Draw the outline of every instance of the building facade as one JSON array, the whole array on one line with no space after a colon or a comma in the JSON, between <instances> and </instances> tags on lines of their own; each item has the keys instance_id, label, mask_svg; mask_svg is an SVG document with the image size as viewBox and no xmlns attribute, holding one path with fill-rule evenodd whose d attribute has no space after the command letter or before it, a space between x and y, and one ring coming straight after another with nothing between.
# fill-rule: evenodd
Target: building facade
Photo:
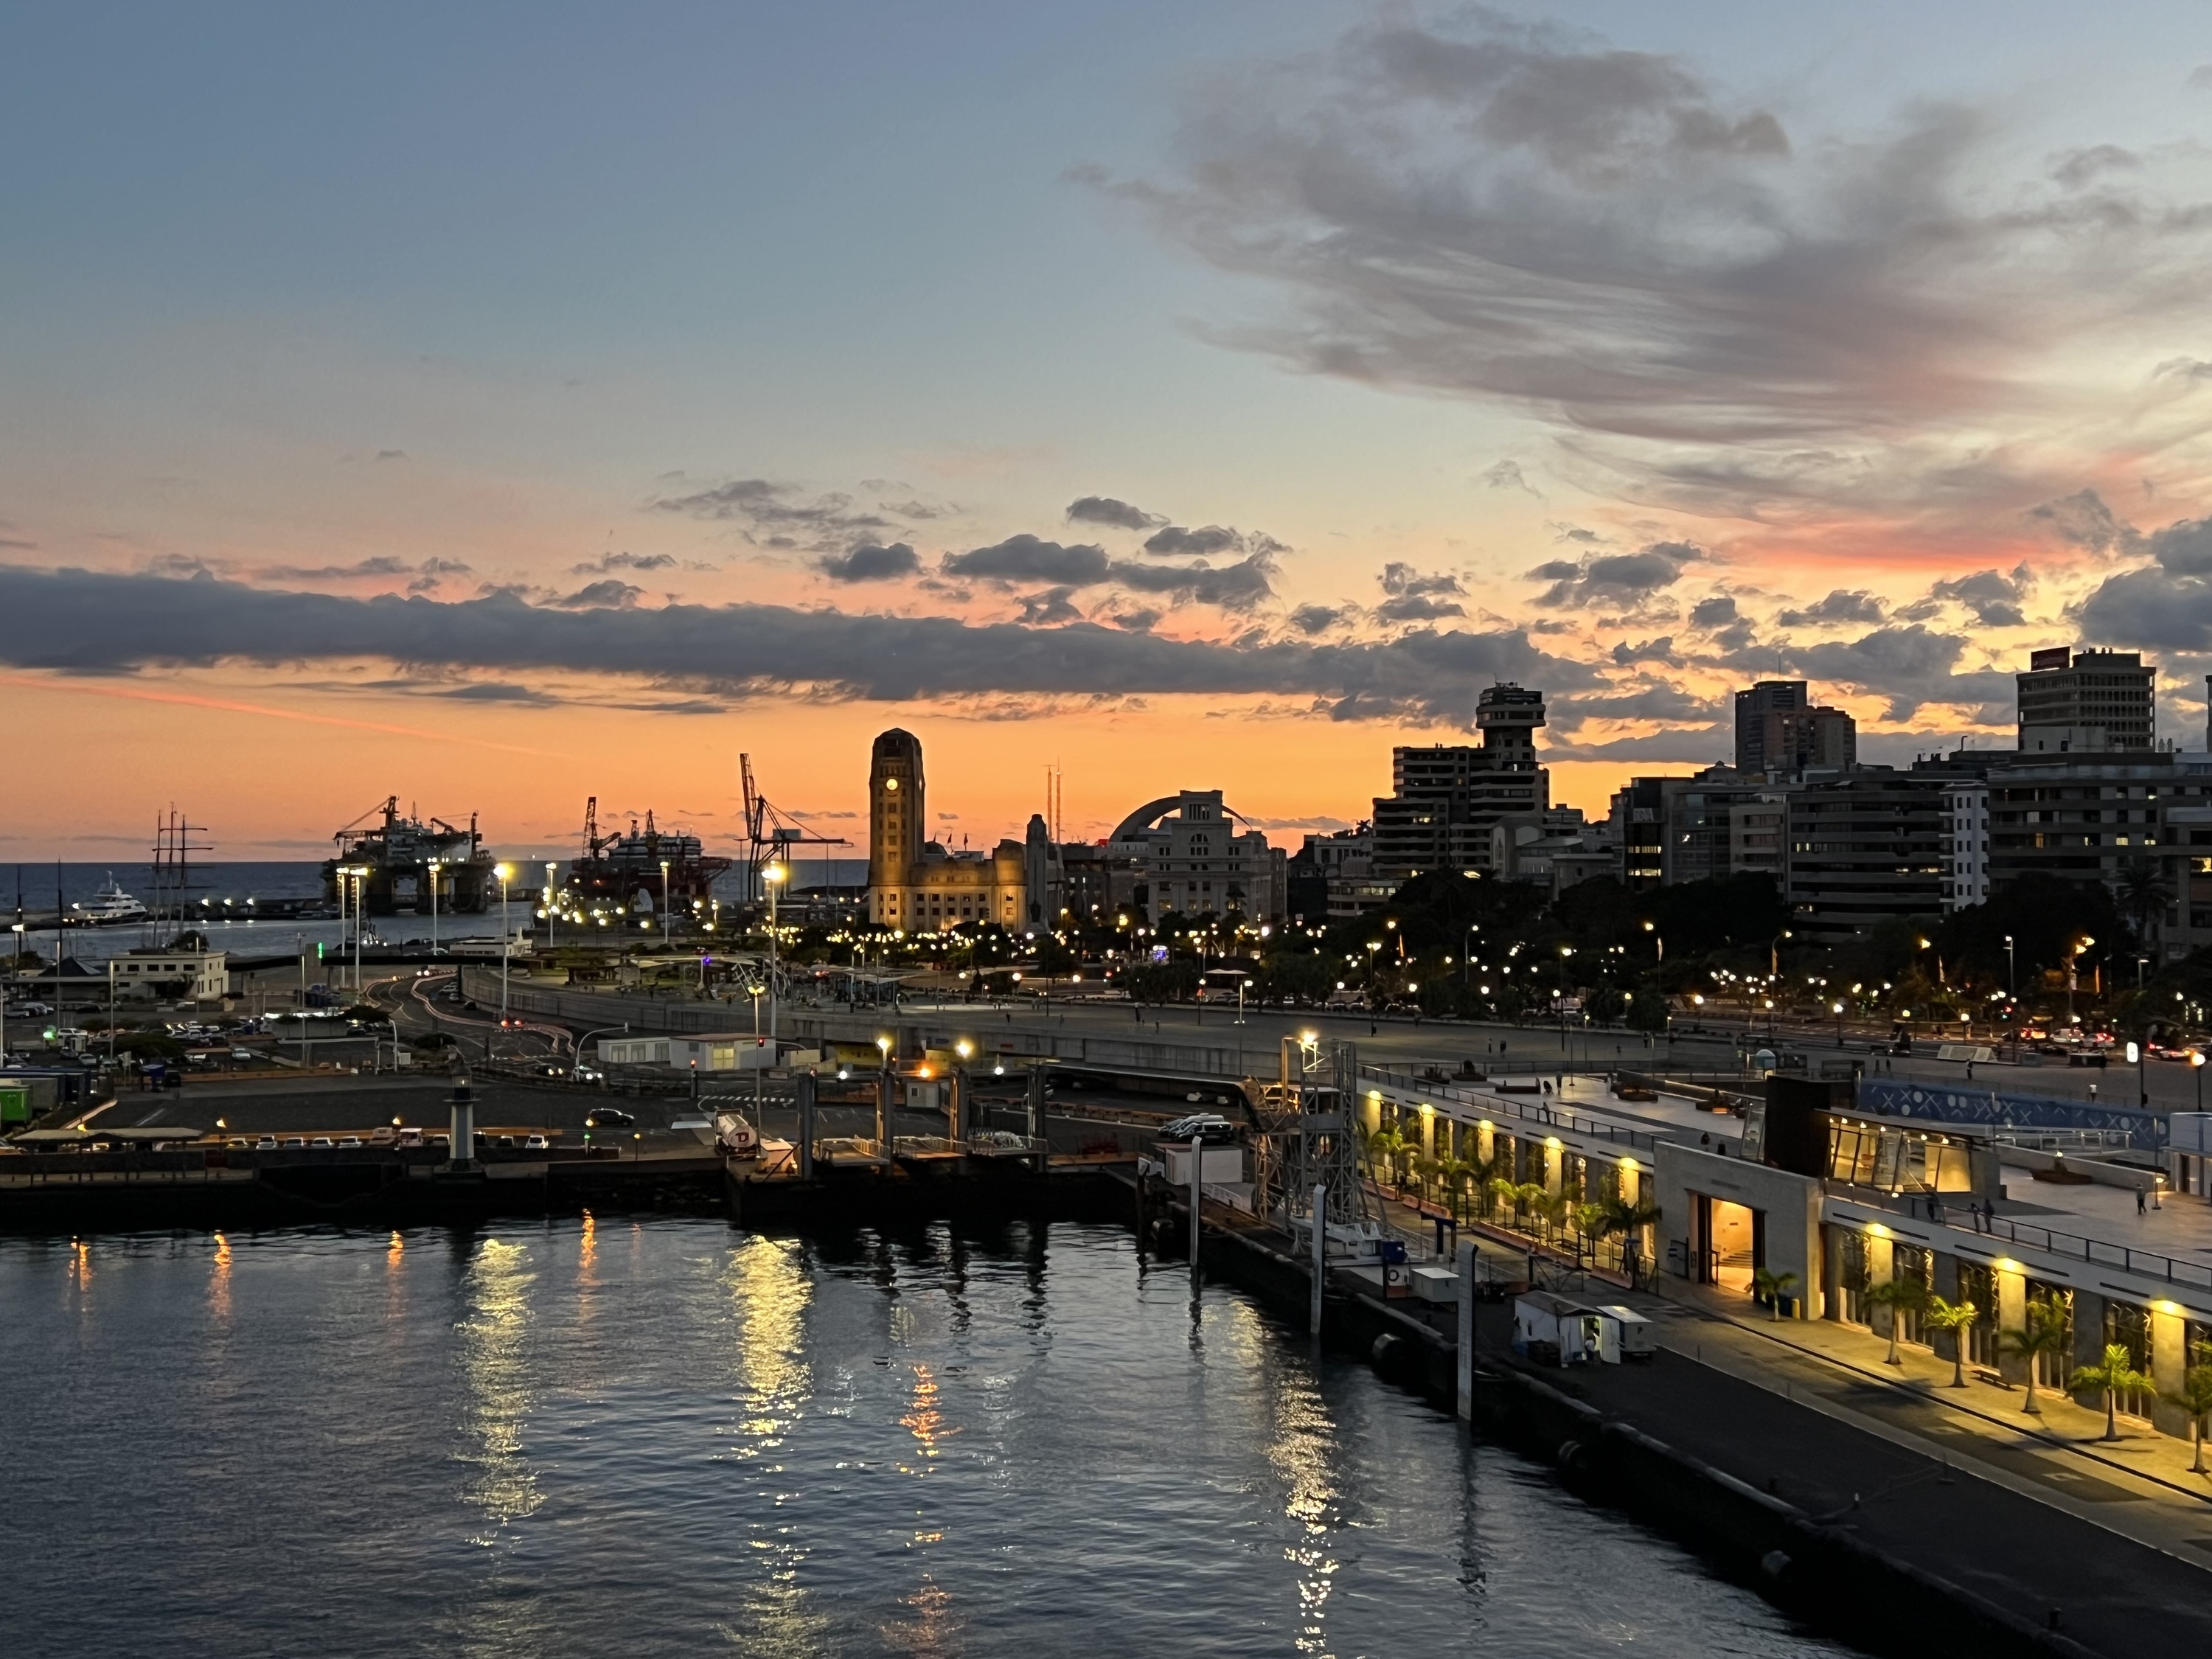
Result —
<instances>
[{"instance_id":1,"label":"building facade","mask_svg":"<svg viewBox=\"0 0 2212 1659\"><path fill-rule=\"evenodd\" d=\"M2154 713L2156 668L2143 665L2139 653L2062 647L2033 652L2029 671L2016 675L2019 752L2023 756L2087 752L2149 751L2155 748Z\"/></svg>"},{"instance_id":2,"label":"building facade","mask_svg":"<svg viewBox=\"0 0 2212 1659\"><path fill-rule=\"evenodd\" d=\"M1735 693L1735 770L1741 775L1752 775L1802 772L1808 768L1847 769L1856 764L1855 720L1845 710L1813 704L1807 682L1766 681Z\"/></svg>"},{"instance_id":3,"label":"building facade","mask_svg":"<svg viewBox=\"0 0 2212 1659\"><path fill-rule=\"evenodd\" d=\"M1991 894L1990 786L1980 780L1961 780L1945 787L1942 849L1943 860L1942 908L1947 912L1960 910L1986 902Z\"/></svg>"},{"instance_id":4,"label":"building facade","mask_svg":"<svg viewBox=\"0 0 2212 1659\"><path fill-rule=\"evenodd\" d=\"M1143 872L1139 902L1147 922L1154 926L1170 911L1183 916L1240 915L1255 922L1273 921L1284 914L1287 860L1257 829L1240 829L1241 816L1225 805L1222 791L1186 791L1148 803L1125 819L1109 838L1109 850L1128 859Z\"/></svg>"},{"instance_id":5,"label":"building facade","mask_svg":"<svg viewBox=\"0 0 2212 1659\"><path fill-rule=\"evenodd\" d=\"M1826 943L1840 943L1891 917L1936 915L1943 908L1945 789L1953 780L1936 771L1901 771L1872 769L1792 792L1787 802L1788 848L1784 890L1797 933Z\"/></svg>"},{"instance_id":6,"label":"building facade","mask_svg":"<svg viewBox=\"0 0 2212 1659\"><path fill-rule=\"evenodd\" d=\"M1393 752L1393 795L1374 799L1371 878L1391 892L1418 875L1438 870L1487 871L1490 866L1492 827L1504 817L1542 813L1549 807L1548 774L1537 762L1534 732L1546 722L1542 693L1501 682L1480 692L1476 714L1480 744L1395 748Z\"/></svg>"},{"instance_id":7,"label":"building facade","mask_svg":"<svg viewBox=\"0 0 2212 1659\"><path fill-rule=\"evenodd\" d=\"M895 728L880 734L873 744L869 785L870 809L868 917L874 925L913 933L935 932L954 925L995 922L1011 930L1027 929L1029 852L1024 842L1004 840L988 854L951 851L928 836L921 744L913 734Z\"/></svg>"}]
</instances>

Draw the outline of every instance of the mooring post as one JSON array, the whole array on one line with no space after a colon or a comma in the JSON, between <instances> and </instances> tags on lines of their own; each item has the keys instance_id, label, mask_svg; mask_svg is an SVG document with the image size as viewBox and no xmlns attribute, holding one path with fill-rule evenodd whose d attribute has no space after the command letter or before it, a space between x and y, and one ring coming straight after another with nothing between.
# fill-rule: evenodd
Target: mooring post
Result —
<instances>
[{"instance_id":1,"label":"mooring post","mask_svg":"<svg viewBox=\"0 0 2212 1659\"><path fill-rule=\"evenodd\" d=\"M1473 1415L1475 1342L1475 1262L1478 1247L1470 1238L1459 1242L1457 1258L1458 1285L1456 1370L1456 1412L1462 1420L1471 1421Z\"/></svg>"},{"instance_id":2,"label":"mooring post","mask_svg":"<svg viewBox=\"0 0 2212 1659\"><path fill-rule=\"evenodd\" d=\"M1200 1267L1200 1208L1202 1199L1203 1138L1194 1134L1191 1142L1192 1164L1190 1181L1189 1264L1194 1272Z\"/></svg>"},{"instance_id":3,"label":"mooring post","mask_svg":"<svg viewBox=\"0 0 2212 1659\"><path fill-rule=\"evenodd\" d=\"M879 1158L887 1154L893 1109L893 1091L896 1085L896 1075L887 1062L878 1079L876 1096L875 1131L876 1153Z\"/></svg>"},{"instance_id":4,"label":"mooring post","mask_svg":"<svg viewBox=\"0 0 2212 1659\"><path fill-rule=\"evenodd\" d=\"M814 1160L817 1079L811 1071L794 1077L793 1083L798 1116L799 1154L798 1160L799 1176L803 1180L811 1180L815 1175Z\"/></svg>"},{"instance_id":5,"label":"mooring post","mask_svg":"<svg viewBox=\"0 0 2212 1659\"><path fill-rule=\"evenodd\" d=\"M1317 1339L1322 1335L1326 1268L1326 1219L1327 1188L1325 1184L1317 1184L1313 1190L1311 1242L1311 1281L1310 1298L1310 1334Z\"/></svg>"},{"instance_id":6,"label":"mooring post","mask_svg":"<svg viewBox=\"0 0 2212 1659\"><path fill-rule=\"evenodd\" d=\"M1027 1075L1026 1107L1027 1111L1026 1136L1034 1146L1045 1134L1045 1096L1046 1072L1042 1064L1035 1064L1029 1068Z\"/></svg>"}]
</instances>

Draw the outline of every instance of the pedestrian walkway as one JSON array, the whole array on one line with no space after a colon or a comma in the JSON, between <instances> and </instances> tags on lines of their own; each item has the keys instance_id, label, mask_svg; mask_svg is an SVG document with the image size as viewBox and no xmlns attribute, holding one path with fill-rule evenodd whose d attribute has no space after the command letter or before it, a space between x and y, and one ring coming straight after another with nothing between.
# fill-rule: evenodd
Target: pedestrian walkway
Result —
<instances>
[{"instance_id":1,"label":"pedestrian walkway","mask_svg":"<svg viewBox=\"0 0 2212 1659\"><path fill-rule=\"evenodd\" d=\"M1952 1389L1953 1366L1925 1348L1900 1343L1899 1366L1886 1364L1887 1339L1837 1322L1773 1320L1735 1294L1668 1279L1657 1294L1633 1300L1660 1313L1660 1346L1899 1444L1912 1449L2204 1569L2212 1570L2212 1476L2192 1474L2191 1444L2122 1419L2121 1440L2104 1442L2105 1416L2054 1390L2038 1389L2039 1417L2025 1413L2026 1390L1978 1380L1969 1366L1966 1389Z\"/></svg>"}]
</instances>

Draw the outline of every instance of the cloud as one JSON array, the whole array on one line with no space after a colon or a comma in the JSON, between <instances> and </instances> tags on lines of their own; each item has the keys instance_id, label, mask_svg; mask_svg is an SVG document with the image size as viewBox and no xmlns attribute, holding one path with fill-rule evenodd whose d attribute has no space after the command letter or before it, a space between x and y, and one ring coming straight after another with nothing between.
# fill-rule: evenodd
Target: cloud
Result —
<instances>
[{"instance_id":1,"label":"cloud","mask_svg":"<svg viewBox=\"0 0 2212 1659\"><path fill-rule=\"evenodd\" d=\"M1732 596L1718 595L1695 603L1690 611L1689 622L1692 627L1701 629L1718 629L1739 621L1739 611L1736 600Z\"/></svg>"},{"instance_id":2,"label":"cloud","mask_svg":"<svg viewBox=\"0 0 2212 1659\"><path fill-rule=\"evenodd\" d=\"M1882 621L1885 609L1881 600L1867 590L1836 590L1810 606L1781 611L1776 620L1779 625L1790 627L1873 624Z\"/></svg>"},{"instance_id":3,"label":"cloud","mask_svg":"<svg viewBox=\"0 0 2212 1659\"><path fill-rule=\"evenodd\" d=\"M1375 608L1374 615L1378 621L1392 623L1431 620L1466 616L1465 607L1455 602L1418 593L1388 599Z\"/></svg>"},{"instance_id":4,"label":"cloud","mask_svg":"<svg viewBox=\"0 0 2212 1659\"><path fill-rule=\"evenodd\" d=\"M2033 584L2031 569L2024 562L2008 574L1992 568L1962 577L1935 582L1929 591L1929 599L1961 603L1984 626L2023 626L2026 619L2020 605Z\"/></svg>"},{"instance_id":5,"label":"cloud","mask_svg":"<svg viewBox=\"0 0 2212 1659\"><path fill-rule=\"evenodd\" d=\"M156 664L387 660L510 678L527 671L620 676L696 696L736 697L805 688L818 696L889 702L988 695L1198 695L1300 698L1334 720L1389 717L1469 727L1479 690L1499 678L1571 694L1599 685L1589 667L1539 649L1522 630L1410 632L1385 641L1337 644L1253 639L1230 643L1169 639L1085 622L1049 629L755 605L594 609L587 616L503 594L458 602L258 589L229 581L0 568L0 660L19 668L112 673Z\"/></svg>"},{"instance_id":6,"label":"cloud","mask_svg":"<svg viewBox=\"0 0 2212 1659\"><path fill-rule=\"evenodd\" d=\"M2164 570L2177 575L2212 575L2212 519L2178 521L2150 534L2147 543L2148 550Z\"/></svg>"},{"instance_id":7,"label":"cloud","mask_svg":"<svg viewBox=\"0 0 2212 1659\"><path fill-rule=\"evenodd\" d=\"M816 551L832 552L859 537L896 527L892 521L872 513L854 509L850 496L835 492L805 499L793 487L757 478L735 480L684 495L655 499L650 504L653 510L713 521L738 523L755 539L769 546L805 547Z\"/></svg>"},{"instance_id":8,"label":"cloud","mask_svg":"<svg viewBox=\"0 0 2212 1659\"><path fill-rule=\"evenodd\" d=\"M577 592L556 599L554 603L566 609L616 608L627 609L633 607L644 591L636 586L611 578L586 585Z\"/></svg>"},{"instance_id":9,"label":"cloud","mask_svg":"<svg viewBox=\"0 0 2212 1659\"><path fill-rule=\"evenodd\" d=\"M1715 721L1726 711L1721 702L1703 699L1674 687L1662 685L1620 695L1577 696L1553 701L1547 713L1552 726L1573 731L1590 720L1627 721L1656 721L1676 725Z\"/></svg>"},{"instance_id":10,"label":"cloud","mask_svg":"<svg viewBox=\"0 0 2212 1659\"><path fill-rule=\"evenodd\" d=\"M1551 582L1553 586L1535 600L1538 605L1555 608L1579 608L1591 605L1635 605L1679 580L1684 564L1706 557L1702 550L1686 543L1655 543L1634 553L1587 555L1578 561L1553 560L1526 572L1525 580Z\"/></svg>"},{"instance_id":11,"label":"cloud","mask_svg":"<svg viewBox=\"0 0 2212 1659\"><path fill-rule=\"evenodd\" d=\"M1230 550L1243 550L1244 541L1237 531L1216 525L1196 529L1169 525L1143 543L1145 552L1164 556L1206 556Z\"/></svg>"},{"instance_id":12,"label":"cloud","mask_svg":"<svg viewBox=\"0 0 2212 1659\"><path fill-rule=\"evenodd\" d=\"M856 545L842 554L828 556L818 561L816 568L831 580L849 583L901 579L918 574L921 560L912 546L902 542L885 545L866 543Z\"/></svg>"},{"instance_id":13,"label":"cloud","mask_svg":"<svg viewBox=\"0 0 2212 1659\"><path fill-rule=\"evenodd\" d=\"M570 567L570 574L602 574L619 569L646 571L675 568L678 561L668 553L641 554L628 552L611 552L603 555L598 559Z\"/></svg>"},{"instance_id":14,"label":"cloud","mask_svg":"<svg viewBox=\"0 0 2212 1659\"><path fill-rule=\"evenodd\" d=\"M1394 561L1386 563L1376 578L1387 596L1417 598L1430 595L1464 595L1465 591L1458 577L1449 573L1422 574L1410 562Z\"/></svg>"},{"instance_id":15,"label":"cloud","mask_svg":"<svg viewBox=\"0 0 2212 1659\"><path fill-rule=\"evenodd\" d=\"M1352 607L1305 604L1291 611L1287 619L1289 625L1298 632L1310 637L1320 635L1342 624L1355 613Z\"/></svg>"},{"instance_id":16,"label":"cloud","mask_svg":"<svg viewBox=\"0 0 2212 1659\"><path fill-rule=\"evenodd\" d=\"M1168 523L1163 516L1148 513L1127 502L1111 497L1084 496L1069 504L1065 518L1071 523L1090 524L1132 531L1147 531Z\"/></svg>"},{"instance_id":17,"label":"cloud","mask_svg":"<svg viewBox=\"0 0 2212 1659\"><path fill-rule=\"evenodd\" d=\"M1023 597L1022 623L1027 626L1050 626L1083 621L1082 612L1070 602L1073 588L1060 586Z\"/></svg>"},{"instance_id":18,"label":"cloud","mask_svg":"<svg viewBox=\"0 0 2212 1659\"><path fill-rule=\"evenodd\" d=\"M1528 483L1520 465L1511 459L1504 459L1496 463L1481 475L1487 488L1517 489L1542 499L1541 494Z\"/></svg>"},{"instance_id":19,"label":"cloud","mask_svg":"<svg viewBox=\"0 0 2212 1659\"><path fill-rule=\"evenodd\" d=\"M995 544L945 556L939 568L946 574L1008 582L1039 580L1085 586L1105 580L1111 562L1102 547L1095 544L1062 544L1022 532Z\"/></svg>"},{"instance_id":20,"label":"cloud","mask_svg":"<svg viewBox=\"0 0 2212 1659\"><path fill-rule=\"evenodd\" d=\"M1662 486L1674 501L1742 507L1747 500L1911 498L1990 448L1984 422L2078 434L2067 357L2154 321L2169 333L2190 327L2212 304L2203 278L2212 230L2189 156L2157 163L2096 145L2037 169L1996 112L1926 100L1865 131L1788 134L1778 116L1676 58L1618 48L1579 29L1473 6L1434 23L1413 8L1383 8L1322 51L1240 64L1189 96L1172 174L1135 180L1080 173L1215 268L1267 283L1278 302L1265 314L1207 330L1223 345L1268 355L1295 370L1397 391L1509 403L1548 422L1565 448Z\"/></svg>"},{"instance_id":21,"label":"cloud","mask_svg":"<svg viewBox=\"0 0 2212 1659\"><path fill-rule=\"evenodd\" d=\"M329 565L319 567L278 566L258 568L254 574L261 579L276 581L316 581L417 574L417 568L392 556L374 556L345 565Z\"/></svg>"},{"instance_id":22,"label":"cloud","mask_svg":"<svg viewBox=\"0 0 2212 1659\"><path fill-rule=\"evenodd\" d=\"M1627 666L1645 662L1657 662L1671 665L1680 665L1674 652L1674 639L1670 636L1663 636L1632 646L1626 641L1616 643L1611 653L1612 660L1618 665Z\"/></svg>"},{"instance_id":23,"label":"cloud","mask_svg":"<svg viewBox=\"0 0 2212 1659\"><path fill-rule=\"evenodd\" d=\"M1222 567L1167 567L1115 560L1109 567L1109 578L1115 583L1138 592L1175 596L1177 599L1232 610L1246 610L1273 596L1271 557L1264 553L1255 553L1243 560Z\"/></svg>"},{"instance_id":24,"label":"cloud","mask_svg":"<svg viewBox=\"0 0 2212 1659\"><path fill-rule=\"evenodd\" d=\"M1952 672L1966 649L1964 641L1916 625L1879 629L1851 641L1825 643L1780 653L1798 674L1851 685L1888 698L1885 718L1892 721L1910 720L1923 702L2008 706L2016 687L2012 675L1993 670L1959 674Z\"/></svg>"},{"instance_id":25,"label":"cloud","mask_svg":"<svg viewBox=\"0 0 2212 1659\"><path fill-rule=\"evenodd\" d=\"M2137 531L2118 518L2095 489L2086 488L2072 495L2032 507L2027 514L2031 521L2045 525L2065 544L2093 552L2133 551L2140 541Z\"/></svg>"}]
</instances>

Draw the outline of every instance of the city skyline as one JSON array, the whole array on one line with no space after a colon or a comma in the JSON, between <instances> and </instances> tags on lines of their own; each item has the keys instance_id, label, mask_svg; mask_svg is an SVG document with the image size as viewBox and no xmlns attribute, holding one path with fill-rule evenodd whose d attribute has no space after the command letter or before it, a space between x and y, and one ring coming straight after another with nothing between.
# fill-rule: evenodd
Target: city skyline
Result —
<instances>
[{"instance_id":1,"label":"city skyline","mask_svg":"<svg viewBox=\"0 0 2212 1659\"><path fill-rule=\"evenodd\" d=\"M739 827L737 755L750 751L772 799L829 833L863 820L869 738L899 725L928 743L943 834L986 847L1022 825L1059 765L1075 837L1169 790L1220 788L1280 844L1364 817L1399 744L1471 742L1475 695L1495 678L1542 690L1553 798L1598 817L1626 778L1727 762L1735 690L1798 678L1856 719L1863 761L2010 738L2014 675L2044 645L2141 649L2160 667L2160 731L2194 739L2212 650L2203 254L2212 41L2184 9L2146 3L2089 21L2056 7L1874 8L1784 27L1739 4L1662 17L1595 3L1518 14L1227 4L1054 14L976 5L927 21L866 5L794 18L672 8L635 28L566 9L441 25L401 8L374 37L239 10L114 31L98 13L37 19L0 168L17 210L0 356L0 659L19 786L0 812L0 859L128 855L173 802L235 857L314 855L337 825L392 792L442 815L475 811L514 848L566 846L588 795L726 838Z\"/></svg>"}]
</instances>

